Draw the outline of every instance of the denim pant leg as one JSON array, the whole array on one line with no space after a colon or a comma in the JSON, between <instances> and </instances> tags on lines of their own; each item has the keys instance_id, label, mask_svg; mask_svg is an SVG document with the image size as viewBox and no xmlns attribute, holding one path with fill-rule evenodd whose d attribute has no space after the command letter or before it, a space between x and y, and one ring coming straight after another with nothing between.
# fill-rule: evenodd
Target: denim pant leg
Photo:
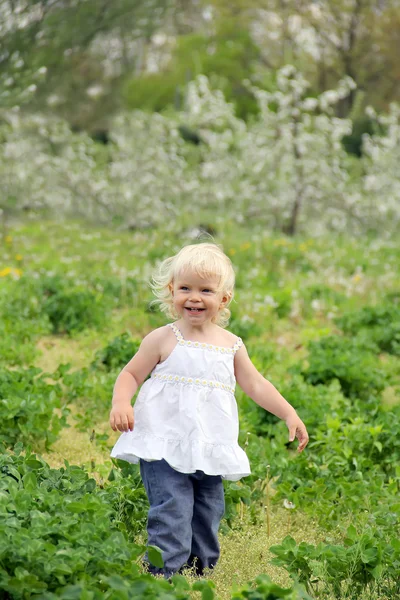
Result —
<instances>
[{"instance_id":1,"label":"denim pant leg","mask_svg":"<svg viewBox=\"0 0 400 600\"><path fill-rule=\"evenodd\" d=\"M180 473L172 468L164 459L150 462L140 459L140 466L141 475L150 505L147 524L148 538L148 544L158 546L162 551L164 567L159 569L148 563L148 570L154 574L163 574L166 578L178 571L187 561L191 553L192 535L193 501L193 484L188 474ZM149 563L147 552L144 560Z\"/></svg>"},{"instance_id":2,"label":"denim pant leg","mask_svg":"<svg viewBox=\"0 0 400 600\"><path fill-rule=\"evenodd\" d=\"M194 487L194 503L192 525L192 540L191 555L189 561L189 565L196 556L196 572L202 576L204 568L213 568L216 564L220 555L220 547L218 539L218 530L225 511L225 504L223 483L221 476L212 476L204 474L202 471L196 471L196 474L192 475Z\"/></svg>"}]
</instances>

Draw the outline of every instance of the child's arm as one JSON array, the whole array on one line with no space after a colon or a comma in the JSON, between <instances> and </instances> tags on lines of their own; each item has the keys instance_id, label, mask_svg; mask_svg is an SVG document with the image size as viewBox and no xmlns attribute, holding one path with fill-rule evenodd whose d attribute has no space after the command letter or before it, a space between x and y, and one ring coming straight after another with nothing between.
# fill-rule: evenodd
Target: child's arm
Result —
<instances>
[{"instance_id":1,"label":"child's arm","mask_svg":"<svg viewBox=\"0 0 400 600\"><path fill-rule=\"evenodd\" d=\"M295 410L283 397L273 385L260 374L251 361L244 345L236 352L234 361L236 379L239 385L245 393L263 408L285 421L289 431L289 441L293 441L296 436L299 440L299 444L298 451L301 452L307 444L309 439L305 425L298 416Z\"/></svg>"},{"instance_id":2,"label":"child's arm","mask_svg":"<svg viewBox=\"0 0 400 600\"><path fill-rule=\"evenodd\" d=\"M161 327L148 334L143 340L137 352L127 365L124 367L118 376L113 390L112 409L110 415L110 425L113 430L126 431L133 430L134 424L134 415L131 400L139 387L160 360L160 348L166 334L165 328Z\"/></svg>"}]
</instances>

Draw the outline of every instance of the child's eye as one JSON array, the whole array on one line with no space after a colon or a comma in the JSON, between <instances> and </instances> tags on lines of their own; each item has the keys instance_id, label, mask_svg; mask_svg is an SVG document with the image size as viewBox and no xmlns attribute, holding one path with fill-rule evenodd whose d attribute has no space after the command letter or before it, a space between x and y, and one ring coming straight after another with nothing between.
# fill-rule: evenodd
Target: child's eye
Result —
<instances>
[{"instance_id":1,"label":"child's eye","mask_svg":"<svg viewBox=\"0 0 400 600\"><path fill-rule=\"evenodd\" d=\"M180 289L182 290L186 290L189 288L186 286L181 286Z\"/></svg>"},{"instance_id":2,"label":"child's eye","mask_svg":"<svg viewBox=\"0 0 400 600\"><path fill-rule=\"evenodd\" d=\"M208 289L204 289L203 292L212 293L212 290Z\"/></svg>"}]
</instances>

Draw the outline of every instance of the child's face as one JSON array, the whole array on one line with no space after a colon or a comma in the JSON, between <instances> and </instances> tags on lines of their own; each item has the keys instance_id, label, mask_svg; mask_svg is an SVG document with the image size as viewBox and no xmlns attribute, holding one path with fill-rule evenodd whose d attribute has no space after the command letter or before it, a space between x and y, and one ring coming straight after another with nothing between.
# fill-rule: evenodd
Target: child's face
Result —
<instances>
[{"instance_id":1,"label":"child's face","mask_svg":"<svg viewBox=\"0 0 400 600\"><path fill-rule=\"evenodd\" d=\"M175 309L181 318L193 325L200 324L212 320L227 301L228 297L221 292L217 291L219 283L219 278L215 277L200 277L196 272L186 271L178 275L174 281L171 290Z\"/></svg>"}]
</instances>

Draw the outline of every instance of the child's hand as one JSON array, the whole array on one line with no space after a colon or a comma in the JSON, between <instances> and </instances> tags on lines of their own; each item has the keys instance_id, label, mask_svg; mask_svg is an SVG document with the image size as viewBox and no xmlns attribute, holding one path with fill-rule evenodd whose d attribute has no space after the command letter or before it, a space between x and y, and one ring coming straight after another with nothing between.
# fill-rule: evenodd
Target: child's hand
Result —
<instances>
[{"instance_id":1,"label":"child's hand","mask_svg":"<svg viewBox=\"0 0 400 600\"><path fill-rule=\"evenodd\" d=\"M110 425L113 430L123 432L133 431L134 425L134 413L132 405L129 403L122 404L115 404L112 409L110 413Z\"/></svg>"},{"instance_id":2,"label":"child's hand","mask_svg":"<svg viewBox=\"0 0 400 600\"><path fill-rule=\"evenodd\" d=\"M286 420L286 424L289 430L289 442L293 441L297 437L299 441L298 452L302 452L308 443L309 437L306 428L304 424L301 420L296 413L289 416Z\"/></svg>"}]
</instances>

